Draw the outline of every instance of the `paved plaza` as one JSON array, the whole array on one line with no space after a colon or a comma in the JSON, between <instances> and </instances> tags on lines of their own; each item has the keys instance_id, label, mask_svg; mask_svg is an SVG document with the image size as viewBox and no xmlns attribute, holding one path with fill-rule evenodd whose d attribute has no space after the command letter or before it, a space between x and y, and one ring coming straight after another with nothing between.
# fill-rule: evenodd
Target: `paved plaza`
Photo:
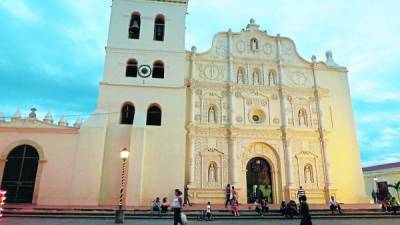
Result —
<instances>
[{"instance_id":1,"label":"paved plaza","mask_svg":"<svg viewBox=\"0 0 400 225\"><path fill-rule=\"evenodd\" d=\"M0 221L0 225L110 225L115 224L113 220L89 219L44 219L22 218L2 218ZM300 224L300 220L246 220L238 219L236 220L218 220L209 222L205 221L189 221L189 225L261 225L296 225ZM400 218L395 218L391 219L390 218L386 219L333 219L313 220L313 225L361 225L394 224L400 224ZM174 221L170 220L126 220L124 224L131 225L172 225Z\"/></svg>"}]
</instances>

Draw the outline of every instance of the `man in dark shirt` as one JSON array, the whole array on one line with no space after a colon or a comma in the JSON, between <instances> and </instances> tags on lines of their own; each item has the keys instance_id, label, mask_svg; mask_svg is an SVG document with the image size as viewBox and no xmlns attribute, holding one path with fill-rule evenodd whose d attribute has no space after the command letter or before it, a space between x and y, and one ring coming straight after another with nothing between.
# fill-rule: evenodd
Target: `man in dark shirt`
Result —
<instances>
[{"instance_id":1,"label":"man in dark shirt","mask_svg":"<svg viewBox=\"0 0 400 225\"><path fill-rule=\"evenodd\" d=\"M225 208L227 208L228 203L231 204L231 189L230 184L227 184L226 188L225 189L226 199Z\"/></svg>"}]
</instances>

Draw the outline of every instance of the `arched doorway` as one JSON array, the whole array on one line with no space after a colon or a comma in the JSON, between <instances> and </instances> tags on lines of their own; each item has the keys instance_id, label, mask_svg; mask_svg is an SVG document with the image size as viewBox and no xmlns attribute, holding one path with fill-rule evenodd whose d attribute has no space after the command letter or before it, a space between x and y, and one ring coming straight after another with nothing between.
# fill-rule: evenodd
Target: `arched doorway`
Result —
<instances>
[{"instance_id":1,"label":"arched doorway","mask_svg":"<svg viewBox=\"0 0 400 225\"><path fill-rule=\"evenodd\" d=\"M29 145L21 145L16 147L8 154L3 176L1 188L7 191L7 202L12 203L32 203L34 189L38 165L39 157L37 150L33 147Z\"/></svg>"},{"instance_id":2,"label":"arched doorway","mask_svg":"<svg viewBox=\"0 0 400 225\"><path fill-rule=\"evenodd\" d=\"M249 161L246 168L247 188L247 202L250 203L254 203L254 202L260 194L260 191L263 195L264 199L266 199L268 203L273 203L273 197L271 167L269 163L264 158L256 157Z\"/></svg>"}]
</instances>

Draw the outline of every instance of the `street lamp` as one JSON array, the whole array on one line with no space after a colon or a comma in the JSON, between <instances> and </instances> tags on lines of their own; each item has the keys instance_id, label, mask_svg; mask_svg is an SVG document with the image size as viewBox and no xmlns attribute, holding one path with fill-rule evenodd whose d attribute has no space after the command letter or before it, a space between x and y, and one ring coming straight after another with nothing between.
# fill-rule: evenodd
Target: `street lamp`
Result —
<instances>
[{"instance_id":1,"label":"street lamp","mask_svg":"<svg viewBox=\"0 0 400 225\"><path fill-rule=\"evenodd\" d=\"M122 169L121 182L120 193L118 209L116 211L115 219L115 223L120 224L124 223L124 215L123 202L124 192L125 176L126 162L129 157L130 152L129 151L127 148L123 148L120 152L120 157L122 160Z\"/></svg>"}]
</instances>

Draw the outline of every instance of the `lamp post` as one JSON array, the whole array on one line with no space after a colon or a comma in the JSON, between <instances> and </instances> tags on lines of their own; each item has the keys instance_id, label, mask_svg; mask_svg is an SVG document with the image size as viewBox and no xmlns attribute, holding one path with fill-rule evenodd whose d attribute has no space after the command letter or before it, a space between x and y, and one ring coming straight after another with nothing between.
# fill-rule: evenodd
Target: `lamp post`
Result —
<instances>
[{"instance_id":1,"label":"lamp post","mask_svg":"<svg viewBox=\"0 0 400 225\"><path fill-rule=\"evenodd\" d=\"M120 157L122 160L122 170L121 181L120 194L118 208L116 211L115 219L115 223L120 224L124 223L124 211L123 204L124 192L125 178L126 162L129 157L129 151L127 148L123 148L120 152Z\"/></svg>"}]
</instances>

